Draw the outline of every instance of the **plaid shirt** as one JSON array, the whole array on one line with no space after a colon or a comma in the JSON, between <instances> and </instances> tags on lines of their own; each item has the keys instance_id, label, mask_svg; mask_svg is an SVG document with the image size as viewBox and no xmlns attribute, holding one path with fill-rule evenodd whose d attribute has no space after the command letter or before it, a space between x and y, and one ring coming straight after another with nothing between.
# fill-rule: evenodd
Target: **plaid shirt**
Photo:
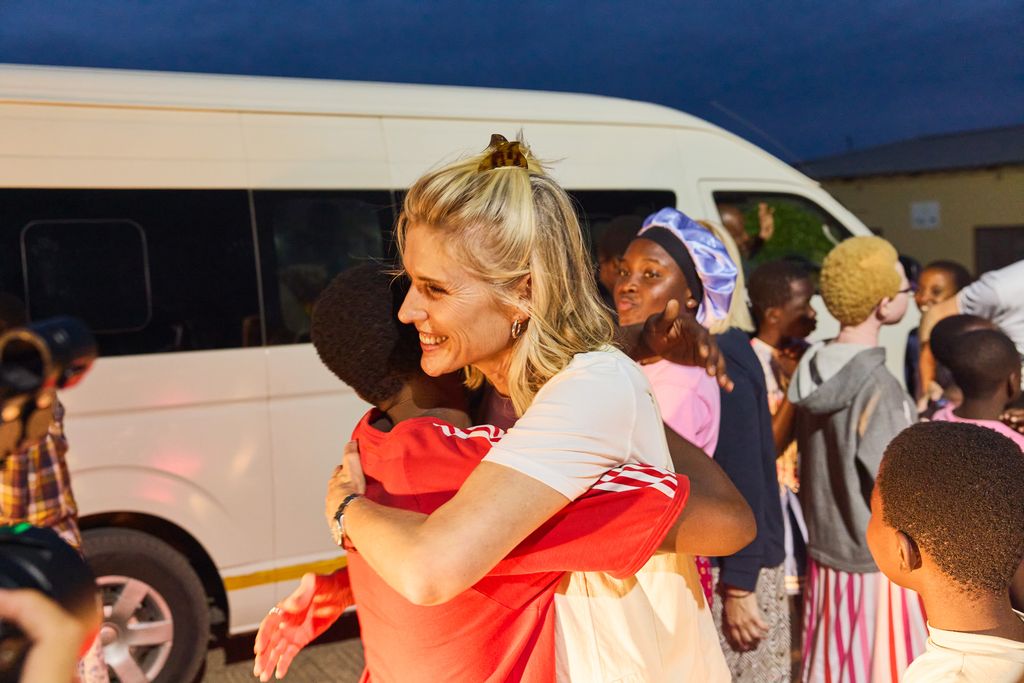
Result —
<instances>
[{"instance_id":1,"label":"plaid shirt","mask_svg":"<svg viewBox=\"0 0 1024 683\"><path fill-rule=\"evenodd\" d=\"M33 445L11 454L4 459L0 471L0 525L10 525L27 522L35 526L52 528L74 547L79 549L81 540L77 524L77 508L72 492L65 457L68 447L63 428L63 406L58 402L54 408L54 419L45 438Z\"/></svg>"}]
</instances>

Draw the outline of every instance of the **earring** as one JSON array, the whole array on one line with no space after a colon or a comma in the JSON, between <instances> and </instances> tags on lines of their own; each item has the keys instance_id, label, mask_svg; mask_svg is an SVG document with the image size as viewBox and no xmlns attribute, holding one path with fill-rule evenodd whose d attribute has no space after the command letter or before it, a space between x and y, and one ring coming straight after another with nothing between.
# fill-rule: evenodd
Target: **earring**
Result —
<instances>
[{"instance_id":1,"label":"earring","mask_svg":"<svg viewBox=\"0 0 1024 683\"><path fill-rule=\"evenodd\" d=\"M514 319L512 323L511 330L511 336L513 340L517 339L520 335L522 331L522 321L518 319Z\"/></svg>"}]
</instances>

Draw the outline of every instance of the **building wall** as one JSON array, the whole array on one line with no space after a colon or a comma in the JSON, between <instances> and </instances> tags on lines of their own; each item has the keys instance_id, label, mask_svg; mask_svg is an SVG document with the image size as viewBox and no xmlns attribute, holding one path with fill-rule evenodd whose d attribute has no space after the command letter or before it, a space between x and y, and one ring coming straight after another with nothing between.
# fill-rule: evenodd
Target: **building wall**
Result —
<instances>
[{"instance_id":1,"label":"building wall","mask_svg":"<svg viewBox=\"0 0 1024 683\"><path fill-rule=\"evenodd\" d=\"M976 227L1011 226L1024 226L1024 165L995 169L824 181L823 186L872 229L881 229L882 235L893 243L900 252L916 258L923 264L938 259L950 259L961 262L973 271L976 263L974 233ZM933 229L915 229L911 227L911 203L939 201L939 225ZM1023 252L1015 258L1024 258Z\"/></svg>"}]
</instances>

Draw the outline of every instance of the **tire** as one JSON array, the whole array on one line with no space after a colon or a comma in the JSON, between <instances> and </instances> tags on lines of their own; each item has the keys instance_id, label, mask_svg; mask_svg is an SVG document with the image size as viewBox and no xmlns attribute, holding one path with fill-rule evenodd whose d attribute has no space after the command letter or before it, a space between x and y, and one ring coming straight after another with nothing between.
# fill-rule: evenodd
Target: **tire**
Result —
<instances>
[{"instance_id":1,"label":"tire","mask_svg":"<svg viewBox=\"0 0 1024 683\"><path fill-rule=\"evenodd\" d=\"M97 579L104 606L104 622L101 632L105 658L112 683L187 683L194 681L205 660L210 636L209 613L205 591L195 571L183 555L156 537L130 529L103 528L86 531L82 536L86 558Z\"/></svg>"}]
</instances>

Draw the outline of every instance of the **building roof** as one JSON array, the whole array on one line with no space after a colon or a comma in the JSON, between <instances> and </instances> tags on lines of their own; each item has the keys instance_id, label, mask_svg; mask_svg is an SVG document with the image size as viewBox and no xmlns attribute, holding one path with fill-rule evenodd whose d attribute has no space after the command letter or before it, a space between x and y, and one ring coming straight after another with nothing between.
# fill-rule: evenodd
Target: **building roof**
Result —
<instances>
[{"instance_id":1,"label":"building roof","mask_svg":"<svg viewBox=\"0 0 1024 683\"><path fill-rule=\"evenodd\" d=\"M887 144L805 162L799 165L800 170L813 178L820 180L917 173L923 173L1024 164L1024 125L1012 126L929 136Z\"/></svg>"}]
</instances>

